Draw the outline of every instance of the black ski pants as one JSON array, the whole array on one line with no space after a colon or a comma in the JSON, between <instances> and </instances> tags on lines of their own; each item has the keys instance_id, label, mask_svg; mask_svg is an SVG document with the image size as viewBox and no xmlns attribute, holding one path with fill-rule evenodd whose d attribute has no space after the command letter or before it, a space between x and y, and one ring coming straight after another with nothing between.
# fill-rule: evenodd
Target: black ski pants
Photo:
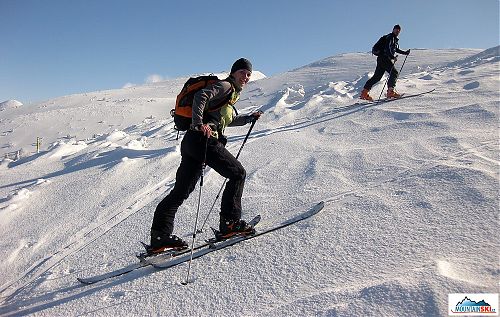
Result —
<instances>
[{"instance_id":1,"label":"black ski pants","mask_svg":"<svg viewBox=\"0 0 500 317\"><path fill-rule=\"evenodd\" d=\"M386 56L377 56L377 63L374 75L365 83L364 88L370 91L372 87L381 80L385 72L388 72L390 75L387 86L390 88L394 88L396 85L396 81L398 77L399 73L394 66L391 60Z\"/></svg>"},{"instance_id":2,"label":"black ski pants","mask_svg":"<svg viewBox=\"0 0 500 317\"><path fill-rule=\"evenodd\" d=\"M221 218L229 220L239 220L241 217L241 200L246 176L246 172L241 164L217 139L213 138L207 139L201 132L189 130L185 135L181 144L181 162L176 173L176 181L174 187L171 191L159 204L156 208L151 229L169 235L173 233L175 215L179 207L189 196L193 191L201 175L205 148L206 144L206 164L228 180L224 190L221 202L221 210L220 214Z\"/></svg>"}]
</instances>

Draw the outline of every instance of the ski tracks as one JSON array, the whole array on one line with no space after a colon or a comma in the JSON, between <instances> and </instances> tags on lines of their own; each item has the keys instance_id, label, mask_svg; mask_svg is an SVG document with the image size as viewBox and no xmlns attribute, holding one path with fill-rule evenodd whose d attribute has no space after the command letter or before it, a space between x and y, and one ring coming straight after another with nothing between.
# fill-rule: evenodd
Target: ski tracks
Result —
<instances>
[{"instance_id":1,"label":"ski tracks","mask_svg":"<svg viewBox=\"0 0 500 317\"><path fill-rule=\"evenodd\" d=\"M132 215L136 213L152 202L171 188L175 184L173 180L169 181L165 179L140 193L128 202L122 209L99 222L88 227L82 232L76 235L81 236L69 243L53 254L49 255L35 263L23 273L19 276L11 281L6 283L0 287L1 298L4 303L9 301L23 291L28 291L33 289L44 281L37 282L42 276L50 270L58 265L68 257L78 252L114 228Z\"/></svg>"}]
</instances>

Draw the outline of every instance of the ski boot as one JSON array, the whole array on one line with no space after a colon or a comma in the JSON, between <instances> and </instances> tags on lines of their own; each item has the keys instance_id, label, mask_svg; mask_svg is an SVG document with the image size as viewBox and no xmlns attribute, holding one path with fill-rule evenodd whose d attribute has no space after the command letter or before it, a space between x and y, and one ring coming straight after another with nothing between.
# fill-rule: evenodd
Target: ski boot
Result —
<instances>
[{"instance_id":1,"label":"ski boot","mask_svg":"<svg viewBox=\"0 0 500 317\"><path fill-rule=\"evenodd\" d=\"M216 236L217 241L221 241L230 238L234 236L243 236L250 235L255 233L254 227L250 225L243 220L225 220L221 219L218 232L214 232Z\"/></svg>"},{"instance_id":2,"label":"ski boot","mask_svg":"<svg viewBox=\"0 0 500 317\"><path fill-rule=\"evenodd\" d=\"M401 97L402 95L395 91L395 89L391 87L389 87L387 91L386 97L389 99L396 99Z\"/></svg>"},{"instance_id":3,"label":"ski boot","mask_svg":"<svg viewBox=\"0 0 500 317\"><path fill-rule=\"evenodd\" d=\"M369 90L367 89L363 89L363 90L359 98L363 100L373 101L373 99L369 94Z\"/></svg>"},{"instance_id":4,"label":"ski boot","mask_svg":"<svg viewBox=\"0 0 500 317\"><path fill-rule=\"evenodd\" d=\"M152 230L151 235L151 245L146 248L148 254L153 255L169 251L179 251L188 248L188 244L180 238L175 235L165 235L160 232Z\"/></svg>"}]
</instances>

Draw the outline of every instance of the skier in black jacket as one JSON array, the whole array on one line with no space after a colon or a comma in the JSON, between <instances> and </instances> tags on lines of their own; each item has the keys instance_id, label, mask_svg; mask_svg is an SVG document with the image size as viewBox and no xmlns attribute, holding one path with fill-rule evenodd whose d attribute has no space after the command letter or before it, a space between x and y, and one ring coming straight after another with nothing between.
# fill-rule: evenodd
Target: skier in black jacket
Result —
<instances>
[{"instance_id":1,"label":"skier in black jacket","mask_svg":"<svg viewBox=\"0 0 500 317\"><path fill-rule=\"evenodd\" d=\"M385 36L385 44L378 56L376 69L374 75L365 83L364 88L359 98L361 99L372 101L374 100L369 94L370 89L378 82L380 81L384 73L387 71L390 75L388 82L387 98L398 98L402 96L394 90L399 73L394 66L397 59L396 53L406 55L410 55L410 50L403 51L399 49L398 39L401 29L400 25L395 25L392 32Z\"/></svg>"}]
</instances>

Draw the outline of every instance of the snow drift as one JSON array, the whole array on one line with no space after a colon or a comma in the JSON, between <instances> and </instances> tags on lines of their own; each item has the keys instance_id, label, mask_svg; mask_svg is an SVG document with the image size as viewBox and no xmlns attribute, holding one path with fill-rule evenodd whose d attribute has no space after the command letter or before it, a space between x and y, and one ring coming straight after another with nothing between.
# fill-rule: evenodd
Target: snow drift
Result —
<instances>
[{"instance_id":1,"label":"snow drift","mask_svg":"<svg viewBox=\"0 0 500 317\"><path fill-rule=\"evenodd\" d=\"M185 77L140 86L61 97L31 106L12 108L1 119L0 154L23 148L27 154L17 161L4 160L0 166L0 284L1 299L0 314L7 316L33 314L45 316L73 315L252 316L297 316L314 315L337 316L447 316L448 293L497 293L499 271L498 190L499 47L484 51L469 49L435 50L417 49L409 56L398 82L397 90L410 94L437 88L432 94L380 104L367 104L357 99L365 80L371 76L376 63L369 53L351 53L330 57L291 71L250 82L237 105L240 112L264 109L240 157L248 173L243 202L245 219L261 213L263 229L269 220L292 216L322 199L325 203L324 211L307 221L195 260L191 271L195 282L188 287L180 285L187 267L182 265L163 272L148 268L92 286L80 286L75 277L98 274L134 263L134 253L140 250L139 240L147 241L154 208L172 187L181 152L169 113ZM197 200L196 190L177 213L175 233L187 238L192 233ZM207 169L200 216L205 217L224 179ZM236 153L249 127L229 129L228 150ZM37 136L42 137L42 152L35 154L32 145ZM217 226L218 211L214 211L208 221L210 226ZM373 88L374 96L382 91L383 81ZM210 236L208 230L197 237L200 241Z\"/></svg>"}]
</instances>

